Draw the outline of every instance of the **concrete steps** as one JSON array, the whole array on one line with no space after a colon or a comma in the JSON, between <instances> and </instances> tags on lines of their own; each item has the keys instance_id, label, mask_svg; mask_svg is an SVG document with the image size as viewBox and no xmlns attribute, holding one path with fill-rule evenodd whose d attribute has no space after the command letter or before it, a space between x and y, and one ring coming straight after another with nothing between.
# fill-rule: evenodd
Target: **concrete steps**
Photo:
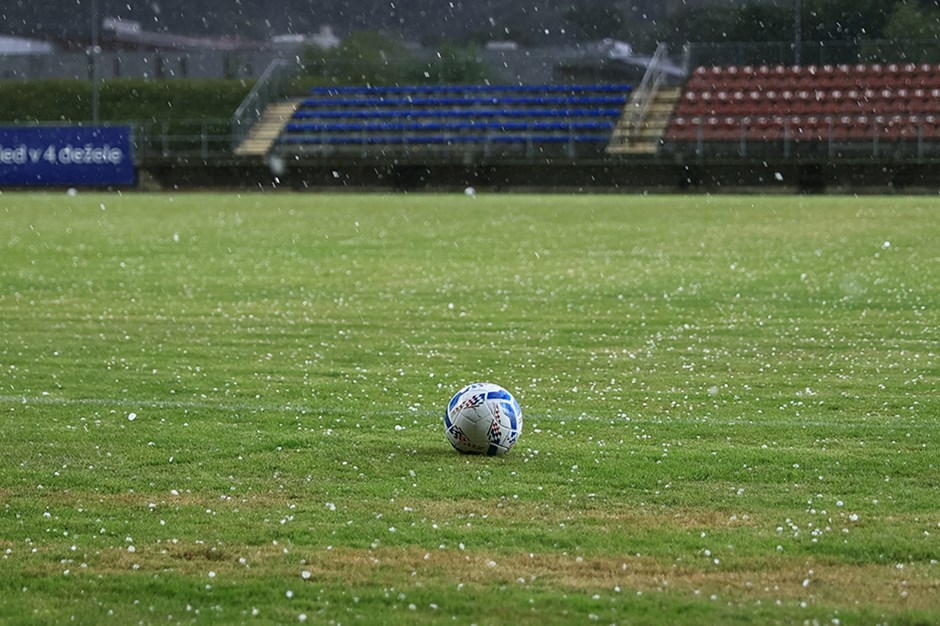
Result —
<instances>
[{"instance_id":1,"label":"concrete steps","mask_svg":"<svg viewBox=\"0 0 940 626\"><path fill-rule=\"evenodd\" d=\"M645 120L639 129L631 128L629 122L632 102L628 102L620 119L612 134L611 140L606 152L613 154L655 154L661 144L661 140L681 96L681 88L661 88L648 108Z\"/></svg>"},{"instance_id":2,"label":"concrete steps","mask_svg":"<svg viewBox=\"0 0 940 626\"><path fill-rule=\"evenodd\" d=\"M266 108L258 122L253 126L248 136L235 150L235 155L248 156L264 156L271 148L287 122L291 119L298 106L299 100L274 103Z\"/></svg>"}]
</instances>

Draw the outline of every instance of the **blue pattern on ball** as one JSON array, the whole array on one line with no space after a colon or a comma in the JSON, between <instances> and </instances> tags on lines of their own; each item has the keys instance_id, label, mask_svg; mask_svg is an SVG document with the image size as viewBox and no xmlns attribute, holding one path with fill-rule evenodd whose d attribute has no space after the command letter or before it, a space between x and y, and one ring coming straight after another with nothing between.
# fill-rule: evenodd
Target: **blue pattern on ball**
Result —
<instances>
[{"instance_id":1,"label":"blue pattern on ball","mask_svg":"<svg viewBox=\"0 0 940 626\"><path fill-rule=\"evenodd\" d=\"M498 385L490 383L472 383L464 387L449 400L444 417L445 432L449 441L455 449L464 454L500 455L509 451L517 442L522 430L522 413L519 403L511 393Z\"/></svg>"}]
</instances>

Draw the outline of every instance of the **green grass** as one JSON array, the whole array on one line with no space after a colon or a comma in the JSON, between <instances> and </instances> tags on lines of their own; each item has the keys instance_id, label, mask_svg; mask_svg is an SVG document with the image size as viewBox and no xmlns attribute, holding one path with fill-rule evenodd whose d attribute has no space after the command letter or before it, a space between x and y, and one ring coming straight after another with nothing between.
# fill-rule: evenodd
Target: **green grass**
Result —
<instances>
[{"instance_id":1,"label":"green grass","mask_svg":"<svg viewBox=\"0 0 940 626\"><path fill-rule=\"evenodd\" d=\"M937 450L940 446L940 200L926 197L802 197L227 194L3 194L0 207L0 623L300 623L384 624L717 623L925 624L940 621L940 518ZM517 393L527 419L520 444L503 458L465 457L449 449L439 416L452 393L474 379L496 381Z\"/></svg>"}]
</instances>

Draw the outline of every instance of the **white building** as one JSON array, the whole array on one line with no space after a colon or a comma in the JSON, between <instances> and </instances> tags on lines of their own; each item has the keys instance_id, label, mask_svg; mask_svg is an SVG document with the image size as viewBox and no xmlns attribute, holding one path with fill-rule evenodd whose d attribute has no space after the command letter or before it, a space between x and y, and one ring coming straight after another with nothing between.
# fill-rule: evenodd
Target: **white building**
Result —
<instances>
[{"instance_id":1,"label":"white building","mask_svg":"<svg viewBox=\"0 0 940 626\"><path fill-rule=\"evenodd\" d=\"M19 37L0 35L0 55L32 55L49 54L53 53L55 49L52 44L44 41Z\"/></svg>"}]
</instances>

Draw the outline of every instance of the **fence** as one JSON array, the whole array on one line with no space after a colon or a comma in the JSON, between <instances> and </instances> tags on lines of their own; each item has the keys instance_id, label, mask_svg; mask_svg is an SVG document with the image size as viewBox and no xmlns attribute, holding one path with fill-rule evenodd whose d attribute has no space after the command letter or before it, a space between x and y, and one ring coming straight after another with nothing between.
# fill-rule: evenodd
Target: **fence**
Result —
<instances>
[{"instance_id":1,"label":"fence","mask_svg":"<svg viewBox=\"0 0 940 626\"><path fill-rule=\"evenodd\" d=\"M809 137L795 125L784 119L778 133L767 139L754 137L755 121L750 118L738 118L735 125L726 129L722 140L711 139L706 131L707 121L703 118L693 122L694 132L681 141L667 140L657 157L642 157L670 161L679 156L690 160L731 159L757 159L769 157L786 161L814 160L877 160L892 162L940 160L940 133L936 127L927 122L909 127L903 138L885 128L884 120L872 119L870 125L848 141L834 132L835 120L827 121L818 130L818 135ZM171 159L198 159L208 161L233 157L236 133L229 119L151 122L114 122L114 126L131 126L135 162L140 163ZM333 146L322 149L300 150L308 155L353 154L348 150L336 150ZM581 151L574 153L570 144L566 143L558 146L564 150L559 156L570 158L582 156ZM524 146L525 150L517 153L528 158L544 158L543 152ZM379 155L380 147L363 145L360 149L362 156ZM467 146L467 156L482 150L487 154L487 145ZM448 154L460 156L460 151L449 147Z\"/></svg>"},{"instance_id":2,"label":"fence","mask_svg":"<svg viewBox=\"0 0 940 626\"><path fill-rule=\"evenodd\" d=\"M205 51L101 51L97 59L97 72L101 79L138 78L162 80L194 78L205 79L253 79L258 77L273 59L282 57L278 52L270 51ZM0 80L72 79L81 80L91 80L95 60L90 53L78 52L57 52L52 54L14 54L0 55Z\"/></svg>"},{"instance_id":3,"label":"fence","mask_svg":"<svg viewBox=\"0 0 940 626\"><path fill-rule=\"evenodd\" d=\"M681 155L699 159L710 159L718 157L751 159L763 157L790 159L819 159L834 160L857 159L877 159L889 161L940 159L940 133L934 120L924 120L908 124L899 116L877 116L853 118L851 129L847 130L845 118L829 117L814 119L812 127L808 127L803 119L785 116L773 119L762 119L747 117L734 118L724 117L720 119L701 117L693 118L681 138L667 138L662 149L662 155ZM721 123L721 130L717 134L710 126L717 122Z\"/></svg>"},{"instance_id":4,"label":"fence","mask_svg":"<svg viewBox=\"0 0 940 626\"><path fill-rule=\"evenodd\" d=\"M798 44L792 41L733 43L692 43L684 46L681 62L687 71L701 65L722 65L799 64L882 63L940 63L940 40L805 41ZM198 78L258 78L274 59L296 59L303 52L299 49L286 50L190 51L101 51L97 61L99 76L104 79L129 77L155 79ZM605 78L612 72L617 74L612 80L621 80L632 70L622 62L596 54L591 44L580 46L565 46L498 50L484 49L477 50L477 58L495 82L549 82L563 78L575 66L585 75ZM83 52L57 52L52 54L0 55L0 80L27 80L56 78L91 79L93 62L91 55ZM413 51L414 60L422 64L437 57L435 49ZM350 73L349 80L356 82L356 77Z\"/></svg>"},{"instance_id":5,"label":"fence","mask_svg":"<svg viewBox=\"0 0 940 626\"><path fill-rule=\"evenodd\" d=\"M171 158L190 158L211 159L232 156L235 135L231 119L215 119L213 120L181 120L154 122L133 122L127 123L133 128L133 143L135 159L139 162L149 160Z\"/></svg>"},{"instance_id":6,"label":"fence","mask_svg":"<svg viewBox=\"0 0 940 626\"><path fill-rule=\"evenodd\" d=\"M721 65L828 65L866 63L940 63L940 40L926 40L863 40L850 42L836 41L795 42L787 41L751 43L698 43L688 44L683 48L682 65L688 74L698 66Z\"/></svg>"},{"instance_id":7,"label":"fence","mask_svg":"<svg viewBox=\"0 0 940 626\"><path fill-rule=\"evenodd\" d=\"M206 50L179 51L163 50L133 51L101 51L97 58L97 70L101 79L134 78L165 80L192 78L207 79L258 79L276 58L297 62L305 55L302 48L274 50L246 50L228 51ZM487 78L493 82L543 83L556 81L598 79L620 82L626 77L642 75L643 68L605 57L590 46L548 46L533 48L491 49L484 48L476 51L476 59ZM94 63L93 55L83 52L60 51L50 54L16 54L0 55L0 80L91 79ZM439 53L434 47L408 51L404 58L388 57L375 67L366 67L380 72L379 79L389 76L396 63L406 63L409 68L423 70L409 80L433 80L440 61ZM363 62L332 60L328 72L323 73L316 63L309 69L310 73L339 78L341 84L363 82Z\"/></svg>"}]
</instances>

